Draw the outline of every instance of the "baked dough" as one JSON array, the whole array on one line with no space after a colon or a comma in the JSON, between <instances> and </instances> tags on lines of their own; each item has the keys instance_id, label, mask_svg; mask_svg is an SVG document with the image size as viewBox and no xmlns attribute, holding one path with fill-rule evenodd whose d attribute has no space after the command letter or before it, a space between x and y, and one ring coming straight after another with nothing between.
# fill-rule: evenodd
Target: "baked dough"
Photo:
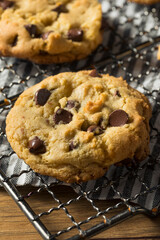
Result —
<instances>
[{"instance_id":1,"label":"baked dough","mask_svg":"<svg viewBox=\"0 0 160 240\"><path fill-rule=\"evenodd\" d=\"M85 181L103 176L110 165L120 162L127 159L139 161L143 160L149 153L149 120L151 116L151 108L147 99L143 94L132 88L121 78L116 78L107 74L98 74L95 69L91 71L81 71L76 73L70 72L62 73L48 78L28 89L22 93L9 113L6 122L6 129L7 137L14 151L34 170L42 174L52 176L66 182L76 182Z\"/></svg>"}]
</instances>

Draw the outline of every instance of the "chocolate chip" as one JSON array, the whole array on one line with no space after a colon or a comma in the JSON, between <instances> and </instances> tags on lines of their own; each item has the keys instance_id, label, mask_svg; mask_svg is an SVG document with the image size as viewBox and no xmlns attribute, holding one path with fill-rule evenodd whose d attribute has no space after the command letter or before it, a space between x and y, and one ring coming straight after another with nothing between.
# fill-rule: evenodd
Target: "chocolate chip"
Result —
<instances>
[{"instance_id":1,"label":"chocolate chip","mask_svg":"<svg viewBox=\"0 0 160 240\"><path fill-rule=\"evenodd\" d=\"M74 41L78 42L82 41L83 37L83 30L76 28L72 28L74 29L70 29L68 32L68 39Z\"/></svg>"},{"instance_id":2,"label":"chocolate chip","mask_svg":"<svg viewBox=\"0 0 160 240\"><path fill-rule=\"evenodd\" d=\"M11 43L12 47L13 47L17 45L18 37L18 35L16 35L13 40L12 45Z\"/></svg>"},{"instance_id":3,"label":"chocolate chip","mask_svg":"<svg viewBox=\"0 0 160 240\"><path fill-rule=\"evenodd\" d=\"M80 103L76 100L68 100L66 106L68 109L75 108L77 111L80 107Z\"/></svg>"},{"instance_id":4,"label":"chocolate chip","mask_svg":"<svg viewBox=\"0 0 160 240\"><path fill-rule=\"evenodd\" d=\"M14 4L14 2L13 1L9 1L5 0L1 2L0 3L0 7L4 10L8 8L11 8Z\"/></svg>"},{"instance_id":5,"label":"chocolate chip","mask_svg":"<svg viewBox=\"0 0 160 240\"><path fill-rule=\"evenodd\" d=\"M60 108L56 111L56 112L53 117L53 119L56 125L57 124L67 124L71 122L72 120L73 114L70 112L64 109Z\"/></svg>"},{"instance_id":6,"label":"chocolate chip","mask_svg":"<svg viewBox=\"0 0 160 240\"><path fill-rule=\"evenodd\" d=\"M36 105L44 106L49 98L51 94L52 93L48 90L44 88L40 89L35 93L35 99Z\"/></svg>"},{"instance_id":7,"label":"chocolate chip","mask_svg":"<svg viewBox=\"0 0 160 240\"><path fill-rule=\"evenodd\" d=\"M103 133L103 132L102 128L96 125L91 125L87 130L87 132L92 132L95 134L93 135L98 135Z\"/></svg>"},{"instance_id":8,"label":"chocolate chip","mask_svg":"<svg viewBox=\"0 0 160 240\"><path fill-rule=\"evenodd\" d=\"M48 31L48 32L41 34L41 38L44 40L46 40L48 38L49 34L53 32L54 31Z\"/></svg>"},{"instance_id":9,"label":"chocolate chip","mask_svg":"<svg viewBox=\"0 0 160 240\"><path fill-rule=\"evenodd\" d=\"M71 141L69 144L69 149L70 151L78 148L78 143L74 141Z\"/></svg>"},{"instance_id":10,"label":"chocolate chip","mask_svg":"<svg viewBox=\"0 0 160 240\"><path fill-rule=\"evenodd\" d=\"M109 116L109 122L110 126L116 127L118 126L122 126L127 123L128 119L128 114L124 111L120 109L118 110L116 110L112 112Z\"/></svg>"},{"instance_id":11,"label":"chocolate chip","mask_svg":"<svg viewBox=\"0 0 160 240\"><path fill-rule=\"evenodd\" d=\"M101 77L101 76L97 71L96 69L93 69L89 75L92 77Z\"/></svg>"},{"instance_id":12,"label":"chocolate chip","mask_svg":"<svg viewBox=\"0 0 160 240\"><path fill-rule=\"evenodd\" d=\"M121 97L121 95L118 89L117 91L116 89L115 96Z\"/></svg>"},{"instance_id":13,"label":"chocolate chip","mask_svg":"<svg viewBox=\"0 0 160 240\"><path fill-rule=\"evenodd\" d=\"M43 141L38 137L37 136L35 137L31 140L29 142L29 146L28 144L29 150L30 152L34 154L38 154L47 152L46 151L46 148L44 144L44 141Z\"/></svg>"},{"instance_id":14,"label":"chocolate chip","mask_svg":"<svg viewBox=\"0 0 160 240\"><path fill-rule=\"evenodd\" d=\"M65 6L64 4L60 4L60 5L56 7L53 9L51 10L57 12L58 14L63 13L67 13L68 11Z\"/></svg>"},{"instance_id":15,"label":"chocolate chip","mask_svg":"<svg viewBox=\"0 0 160 240\"><path fill-rule=\"evenodd\" d=\"M34 38L38 37L37 30L37 26L34 24L28 24L23 26L25 27L25 28L29 33L32 38Z\"/></svg>"}]
</instances>

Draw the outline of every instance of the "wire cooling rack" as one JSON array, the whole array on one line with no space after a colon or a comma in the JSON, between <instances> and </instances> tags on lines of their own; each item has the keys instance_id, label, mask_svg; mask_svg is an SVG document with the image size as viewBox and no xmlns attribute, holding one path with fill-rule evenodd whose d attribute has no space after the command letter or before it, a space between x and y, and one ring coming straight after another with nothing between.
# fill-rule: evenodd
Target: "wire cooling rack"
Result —
<instances>
[{"instance_id":1,"label":"wire cooling rack","mask_svg":"<svg viewBox=\"0 0 160 240\"><path fill-rule=\"evenodd\" d=\"M104 18L103 26L104 30L104 38L103 42L93 54L86 59L70 64L60 64L47 66L39 65L29 62L12 58L0 57L0 163L0 183L5 188L25 214L44 239L70 239L74 240L93 236L102 231L138 213L145 213L151 216L159 215L160 209L160 123L160 63L156 58L158 42L160 45L160 5L152 6L145 6L132 3L123 0L115 1L111 0L109 1L101 0ZM101 72L116 76L122 76L133 87L144 93L149 99L153 108L153 116L150 122L151 131L150 138L151 146L151 153L147 159L138 166L134 161L129 165L112 166L109 171L104 177L97 180L81 184L72 184L71 187L77 192L66 201L62 201L60 196L58 196L54 190L55 186L64 185L61 181L43 176L33 172L23 161L19 160L7 141L5 131L5 118L18 96L27 88L33 85L48 76L61 72L92 68L92 66L96 67ZM65 219L69 219L69 224L67 228L62 227L58 231L50 232L47 225L42 222L42 216L47 218L56 213L63 214ZM53 204L50 209L36 213L28 200L35 196L39 202L40 193L44 191L49 194L53 200ZM93 208L93 215L89 216L84 219L77 219L70 210L71 206L76 203L78 210L79 203L82 199ZM116 205L114 201L108 208L101 209L97 204L96 199L112 199L114 198L118 199ZM17 187L26 184L37 186L35 190L23 195ZM117 215L111 215L113 209L117 209ZM95 219L99 220L98 224L94 224ZM68 238L68 233L73 237ZM58 218L58 214L56 214L56 221ZM91 227L87 228L89 222Z\"/></svg>"}]
</instances>

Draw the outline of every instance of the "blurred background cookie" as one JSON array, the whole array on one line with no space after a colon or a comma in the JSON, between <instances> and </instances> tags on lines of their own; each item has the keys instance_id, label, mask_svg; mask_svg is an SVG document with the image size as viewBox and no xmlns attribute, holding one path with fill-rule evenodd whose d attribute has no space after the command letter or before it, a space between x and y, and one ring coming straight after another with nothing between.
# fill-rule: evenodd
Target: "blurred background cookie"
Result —
<instances>
[{"instance_id":1,"label":"blurred background cookie","mask_svg":"<svg viewBox=\"0 0 160 240\"><path fill-rule=\"evenodd\" d=\"M47 0L16 0L10 1L2 0L0 4L0 50L2 56L15 56L15 57L28 59L37 63L45 64L52 63L68 62L86 57L88 55L101 43L102 39L101 27L102 15L101 6L97 0L61 0L59 1L55 0L51 1Z\"/></svg>"}]
</instances>

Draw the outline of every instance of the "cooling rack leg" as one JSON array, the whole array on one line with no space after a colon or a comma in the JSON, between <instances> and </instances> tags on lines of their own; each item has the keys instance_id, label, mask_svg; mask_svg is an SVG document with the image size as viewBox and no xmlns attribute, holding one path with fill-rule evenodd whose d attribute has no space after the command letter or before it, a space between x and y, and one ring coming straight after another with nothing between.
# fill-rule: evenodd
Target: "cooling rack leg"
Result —
<instances>
[{"instance_id":1,"label":"cooling rack leg","mask_svg":"<svg viewBox=\"0 0 160 240\"><path fill-rule=\"evenodd\" d=\"M8 193L14 200L19 207L24 213L32 224L37 230L40 234L45 240L53 240L56 238L51 237L51 235L49 231L48 231L44 225L40 220L41 219L36 218L37 216L33 210L32 210L28 204L23 198L16 188L9 179L5 176L4 172L0 169L0 182L5 189Z\"/></svg>"}]
</instances>

